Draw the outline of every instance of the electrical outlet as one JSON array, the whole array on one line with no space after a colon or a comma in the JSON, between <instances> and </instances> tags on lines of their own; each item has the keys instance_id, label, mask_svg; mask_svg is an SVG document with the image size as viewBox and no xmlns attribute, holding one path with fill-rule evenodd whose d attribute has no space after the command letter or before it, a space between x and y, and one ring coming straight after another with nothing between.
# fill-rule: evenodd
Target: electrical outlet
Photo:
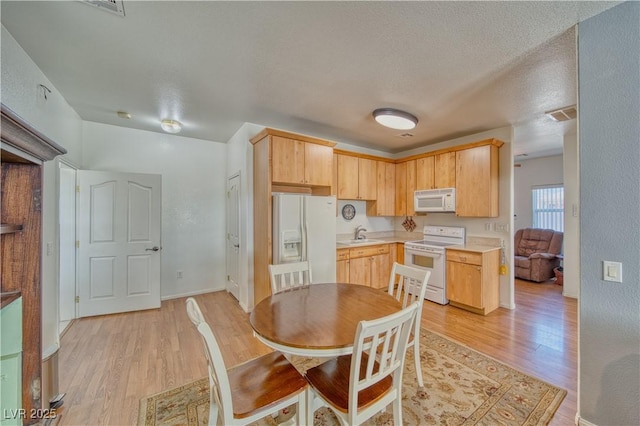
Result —
<instances>
[{"instance_id":1,"label":"electrical outlet","mask_svg":"<svg viewBox=\"0 0 640 426\"><path fill-rule=\"evenodd\" d=\"M495 223L495 231L498 232L509 232L509 224L507 223Z\"/></svg>"},{"instance_id":2,"label":"electrical outlet","mask_svg":"<svg viewBox=\"0 0 640 426\"><path fill-rule=\"evenodd\" d=\"M183 277L183 271L181 270L177 270L177 275L176 273L177 279L182 279Z\"/></svg>"}]
</instances>

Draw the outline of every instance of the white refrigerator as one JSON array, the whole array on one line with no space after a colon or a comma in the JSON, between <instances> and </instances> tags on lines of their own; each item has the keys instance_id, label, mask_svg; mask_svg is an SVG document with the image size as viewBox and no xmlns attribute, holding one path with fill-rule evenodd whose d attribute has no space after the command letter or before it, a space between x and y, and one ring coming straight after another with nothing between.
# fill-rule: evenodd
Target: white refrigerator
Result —
<instances>
[{"instance_id":1,"label":"white refrigerator","mask_svg":"<svg viewBox=\"0 0 640 426\"><path fill-rule=\"evenodd\" d=\"M336 198L332 196L316 196L297 194L273 194L273 211L272 260L274 264L297 262L306 260L310 262L313 283L335 282L336 278Z\"/></svg>"}]
</instances>

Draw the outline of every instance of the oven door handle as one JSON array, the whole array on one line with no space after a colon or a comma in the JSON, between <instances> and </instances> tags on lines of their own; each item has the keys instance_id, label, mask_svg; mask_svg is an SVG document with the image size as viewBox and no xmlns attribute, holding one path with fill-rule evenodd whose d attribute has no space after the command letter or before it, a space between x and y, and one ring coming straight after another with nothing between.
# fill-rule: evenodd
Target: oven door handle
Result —
<instances>
[{"instance_id":1,"label":"oven door handle","mask_svg":"<svg viewBox=\"0 0 640 426\"><path fill-rule=\"evenodd\" d=\"M413 250L409 249L406 251L410 254L428 256L435 258L437 258L442 257L443 253L439 252L426 251L418 250Z\"/></svg>"}]
</instances>

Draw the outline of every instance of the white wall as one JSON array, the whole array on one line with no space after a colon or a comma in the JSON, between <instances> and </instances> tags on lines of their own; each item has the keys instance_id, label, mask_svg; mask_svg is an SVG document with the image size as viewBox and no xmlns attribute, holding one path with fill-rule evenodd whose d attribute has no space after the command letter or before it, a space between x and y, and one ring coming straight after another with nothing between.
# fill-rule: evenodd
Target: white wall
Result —
<instances>
[{"instance_id":1,"label":"white wall","mask_svg":"<svg viewBox=\"0 0 640 426\"><path fill-rule=\"evenodd\" d=\"M640 2L625 2L579 24L578 52L579 70L579 155L580 190L580 280L579 379L578 396L581 424L608 425L640 425L640 303L640 120L640 9ZM603 260L622 262L622 283L603 281Z\"/></svg>"},{"instance_id":2,"label":"white wall","mask_svg":"<svg viewBox=\"0 0 640 426\"><path fill-rule=\"evenodd\" d=\"M394 232L394 217L379 217L366 215L366 201L356 200L338 200L338 206L336 224L336 234L351 235L348 239L353 238L356 227L363 226L367 231L365 234L373 232ZM354 206L356 213L355 217L351 220L345 220L342 215L342 209L346 204L350 204Z\"/></svg>"},{"instance_id":3,"label":"white wall","mask_svg":"<svg viewBox=\"0 0 640 426\"><path fill-rule=\"evenodd\" d=\"M83 164L85 169L158 174L162 175L162 274L161 297L165 299L224 289L226 284L225 245L226 161L227 153L226 144L89 122L83 122ZM183 279L177 279L177 270L183 271Z\"/></svg>"},{"instance_id":4,"label":"white wall","mask_svg":"<svg viewBox=\"0 0 640 426\"><path fill-rule=\"evenodd\" d=\"M558 184L562 185L564 180L563 171L563 155L555 155L553 156L543 157L517 161L520 167L514 167L514 226L515 230L531 227L533 223L532 206L532 189L536 186Z\"/></svg>"},{"instance_id":5,"label":"white wall","mask_svg":"<svg viewBox=\"0 0 640 426\"><path fill-rule=\"evenodd\" d=\"M53 85L24 51L6 29L2 25L1 34L1 99L4 104L20 116L33 127L66 149L68 153L64 156L70 163L80 164L82 151L81 144L82 122L80 118ZM44 165L43 206L42 216L43 220L42 287L42 345L44 354L50 354L59 347L58 328L58 243L58 214L56 177L57 165L56 161L49 161ZM51 89L45 101L40 83ZM51 243L53 250L49 255L46 251L47 243Z\"/></svg>"}]
</instances>

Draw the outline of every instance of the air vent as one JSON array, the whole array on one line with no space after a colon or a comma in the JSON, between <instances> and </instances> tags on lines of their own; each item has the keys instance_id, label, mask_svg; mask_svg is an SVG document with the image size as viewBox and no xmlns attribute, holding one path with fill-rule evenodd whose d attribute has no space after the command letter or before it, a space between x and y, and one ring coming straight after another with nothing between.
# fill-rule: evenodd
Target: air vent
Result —
<instances>
[{"instance_id":1,"label":"air vent","mask_svg":"<svg viewBox=\"0 0 640 426\"><path fill-rule=\"evenodd\" d=\"M551 119L558 122L562 121L566 121L574 119L577 117L577 110L575 106L569 106L557 110L549 111L545 113Z\"/></svg>"},{"instance_id":2,"label":"air vent","mask_svg":"<svg viewBox=\"0 0 640 426\"><path fill-rule=\"evenodd\" d=\"M408 132L404 132L406 133L398 134L397 137L405 138L409 138L414 136L414 134Z\"/></svg>"},{"instance_id":3,"label":"air vent","mask_svg":"<svg viewBox=\"0 0 640 426\"><path fill-rule=\"evenodd\" d=\"M108 11L120 16L124 17L125 15L124 8L122 0L80 0L83 2L97 7L100 9Z\"/></svg>"}]
</instances>

